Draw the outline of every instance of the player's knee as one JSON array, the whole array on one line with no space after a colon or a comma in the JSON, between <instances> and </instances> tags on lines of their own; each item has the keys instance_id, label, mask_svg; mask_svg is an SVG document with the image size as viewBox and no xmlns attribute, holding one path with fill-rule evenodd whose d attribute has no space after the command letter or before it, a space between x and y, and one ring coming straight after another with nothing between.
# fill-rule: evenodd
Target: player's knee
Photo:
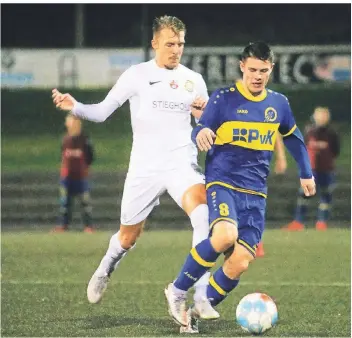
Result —
<instances>
[{"instance_id":1,"label":"player's knee","mask_svg":"<svg viewBox=\"0 0 352 338\"><path fill-rule=\"evenodd\" d=\"M90 204L90 193L87 191L83 193L82 196L82 203L88 204L89 202Z\"/></svg>"},{"instance_id":2,"label":"player's knee","mask_svg":"<svg viewBox=\"0 0 352 338\"><path fill-rule=\"evenodd\" d=\"M215 224L212 237L212 243L216 251L222 252L226 250L235 244L237 240L238 236L238 232L237 227L235 224L225 221L222 221Z\"/></svg>"},{"instance_id":3,"label":"player's knee","mask_svg":"<svg viewBox=\"0 0 352 338\"><path fill-rule=\"evenodd\" d=\"M227 276L233 279L236 278L240 277L243 273L247 271L249 266L250 262L246 257L236 257L236 255L233 255L227 259L224 265L224 271Z\"/></svg>"},{"instance_id":4,"label":"player's knee","mask_svg":"<svg viewBox=\"0 0 352 338\"><path fill-rule=\"evenodd\" d=\"M249 266L249 262L250 263L247 259L243 259L238 262L238 270L241 274L247 271Z\"/></svg>"},{"instance_id":5,"label":"player's knee","mask_svg":"<svg viewBox=\"0 0 352 338\"><path fill-rule=\"evenodd\" d=\"M231 223L227 222L225 222L226 224L223 234L223 240L226 245L227 249L228 248L232 246L236 243L238 237L238 233L237 226Z\"/></svg>"}]
</instances>

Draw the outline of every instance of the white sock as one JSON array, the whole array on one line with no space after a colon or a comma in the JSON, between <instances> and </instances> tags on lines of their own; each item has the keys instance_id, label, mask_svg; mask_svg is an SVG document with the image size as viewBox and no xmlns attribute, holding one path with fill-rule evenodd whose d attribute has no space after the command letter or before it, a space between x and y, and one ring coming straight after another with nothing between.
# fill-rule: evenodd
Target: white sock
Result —
<instances>
[{"instance_id":1,"label":"white sock","mask_svg":"<svg viewBox=\"0 0 352 338\"><path fill-rule=\"evenodd\" d=\"M173 282L172 286L174 294L181 297L186 298L187 296L187 291L183 290L180 289L175 286Z\"/></svg>"},{"instance_id":2,"label":"white sock","mask_svg":"<svg viewBox=\"0 0 352 338\"><path fill-rule=\"evenodd\" d=\"M117 232L111 237L107 251L94 275L100 276L109 275L117 268L123 257L127 254L128 250L124 249L121 245L119 240L118 237L119 232Z\"/></svg>"},{"instance_id":3,"label":"white sock","mask_svg":"<svg viewBox=\"0 0 352 338\"><path fill-rule=\"evenodd\" d=\"M199 205L194 209L189 217L193 228L192 248L193 247L194 247L205 239L207 239L209 234L209 210L207 205L206 204L203 204Z\"/></svg>"},{"instance_id":4,"label":"white sock","mask_svg":"<svg viewBox=\"0 0 352 338\"><path fill-rule=\"evenodd\" d=\"M207 204L201 204L193 210L190 216L191 223L194 230L193 231L192 247L194 247L205 239L207 239L209 234L209 210ZM194 299L196 301L201 299L206 298L206 292L208 284L209 284L210 272L206 272L194 285L195 290Z\"/></svg>"},{"instance_id":5,"label":"white sock","mask_svg":"<svg viewBox=\"0 0 352 338\"><path fill-rule=\"evenodd\" d=\"M207 298L207 289L209 282L210 274L211 276L210 272L206 272L195 284L194 287L195 288L194 299L195 302L199 301L202 299Z\"/></svg>"}]
</instances>

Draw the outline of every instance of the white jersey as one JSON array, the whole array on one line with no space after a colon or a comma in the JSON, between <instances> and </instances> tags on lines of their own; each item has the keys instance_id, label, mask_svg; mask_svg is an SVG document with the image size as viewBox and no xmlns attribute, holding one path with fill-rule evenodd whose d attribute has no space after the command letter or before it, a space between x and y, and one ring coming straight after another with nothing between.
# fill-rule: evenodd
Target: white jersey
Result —
<instances>
[{"instance_id":1,"label":"white jersey","mask_svg":"<svg viewBox=\"0 0 352 338\"><path fill-rule=\"evenodd\" d=\"M76 102L73 109L73 114L86 119L97 122L102 122L127 100L129 100L133 135L133 142L129 170L129 174L143 175L146 171L157 171L174 169L195 163L197 158L197 150L191 139L192 128L191 123L191 104L198 95L208 101L208 95L206 85L201 75L182 65L172 70L158 67L154 59L147 62L132 66L123 73L105 99L100 104L87 105Z\"/></svg>"}]
</instances>

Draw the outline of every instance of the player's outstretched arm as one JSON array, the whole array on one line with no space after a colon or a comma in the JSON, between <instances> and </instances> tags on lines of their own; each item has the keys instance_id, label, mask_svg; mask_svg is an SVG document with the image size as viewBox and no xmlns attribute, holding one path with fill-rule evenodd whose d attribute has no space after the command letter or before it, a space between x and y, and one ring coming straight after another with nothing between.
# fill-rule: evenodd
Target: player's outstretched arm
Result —
<instances>
[{"instance_id":1,"label":"player's outstretched arm","mask_svg":"<svg viewBox=\"0 0 352 338\"><path fill-rule=\"evenodd\" d=\"M56 89L52 89L52 94L53 102L58 109L71 112L74 115L80 118L95 122L103 122L119 107L119 103L110 96L108 95L105 100L97 104L85 104L78 102L68 93L62 93Z\"/></svg>"},{"instance_id":2,"label":"player's outstretched arm","mask_svg":"<svg viewBox=\"0 0 352 338\"><path fill-rule=\"evenodd\" d=\"M97 104L85 104L77 102L69 93L63 94L56 89L53 89L52 94L53 102L57 108L65 111L69 111L74 115L80 118L95 122L103 122L119 107L128 99L135 94L136 87L134 83L136 76L136 72L133 66L121 75L114 86L103 101Z\"/></svg>"},{"instance_id":3,"label":"player's outstretched arm","mask_svg":"<svg viewBox=\"0 0 352 338\"><path fill-rule=\"evenodd\" d=\"M82 119L85 119L94 122L103 122L120 106L119 102L114 99L110 92L106 98L101 102L97 104L84 104L76 101L71 95L67 93L63 94L54 88L52 92L53 102L58 109L65 111L70 111L74 115Z\"/></svg>"}]
</instances>

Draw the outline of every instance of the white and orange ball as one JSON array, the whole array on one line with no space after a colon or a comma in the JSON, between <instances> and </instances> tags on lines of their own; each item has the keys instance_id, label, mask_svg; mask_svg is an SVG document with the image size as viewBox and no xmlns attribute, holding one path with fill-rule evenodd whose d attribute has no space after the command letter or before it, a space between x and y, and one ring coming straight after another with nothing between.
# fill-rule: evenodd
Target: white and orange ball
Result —
<instances>
[{"instance_id":1,"label":"white and orange ball","mask_svg":"<svg viewBox=\"0 0 352 338\"><path fill-rule=\"evenodd\" d=\"M236 309L236 318L238 323L244 331L256 334L261 334L273 327L277 323L278 319L278 314L277 307L274 301L267 295L263 293L253 293L247 295L241 299Z\"/></svg>"}]
</instances>

